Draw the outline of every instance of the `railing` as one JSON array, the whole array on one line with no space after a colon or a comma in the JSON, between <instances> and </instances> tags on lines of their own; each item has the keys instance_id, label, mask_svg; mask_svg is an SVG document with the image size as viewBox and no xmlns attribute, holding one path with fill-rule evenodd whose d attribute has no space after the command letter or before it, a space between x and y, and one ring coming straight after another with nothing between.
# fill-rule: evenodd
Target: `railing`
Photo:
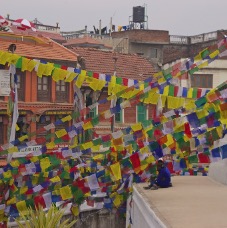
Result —
<instances>
[{"instance_id":1,"label":"railing","mask_svg":"<svg viewBox=\"0 0 227 228\"><path fill-rule=\"evenodd\" d=\"M170 35L170 43L175 44L189 44L189 37L185 36Z\"/></svg>"},{"instance_id":2,"label":"railing","mask_svg":"<svg viewBox=\"0 0 227 228\"><path fill-rule=\"evenodd\" d=\"M192 36L185 36L171 35L170 38L170 43L175 44L188 44L186 45L200 43L209 41L218 39L217 38L217 32L209 32L211 33L206 33L198 35Z\"/></svg>"}]
</instances>

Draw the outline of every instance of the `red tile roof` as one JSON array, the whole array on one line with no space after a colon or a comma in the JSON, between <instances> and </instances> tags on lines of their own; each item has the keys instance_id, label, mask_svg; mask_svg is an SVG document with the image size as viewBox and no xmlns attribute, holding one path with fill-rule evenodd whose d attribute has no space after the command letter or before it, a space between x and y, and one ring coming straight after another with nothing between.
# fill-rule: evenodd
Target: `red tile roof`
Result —
<instances>
[{"instance_id":1,"label":"red tile roof","mask_svg":"<svg viewBox=\"0 0 227 228\"><path fill-rule=\"evenodd\" d=\"M154 74L155 70L151 62L144 58L135 54L126 54L116 53L117 60L116 63L116 68L117 76L129 78L137 80L143 80ZM111 51L104 51L96 49L84 48L76 47L72 49L72 50L79 55L85 59L86 65L86 70L98 73L113 74L114 70L114 53Z\"/></svg>"},{"instance_id":2,"label":"red tile roof","mask_svg":"<svg viewBox=\"0 0 227 228\"><path fill-rule=\"evenodd\" d=\"M51 60L70 61L74 62L77 61L77 55L73 52L49 38L42 37L28 36L23 36L20 34L14 34L10 33L0 32L0 50L7 51L9 45L13 43L16 44L16 49L15 53L22 56L31 58L44 59Z\"/></svg>"}]
</instances>

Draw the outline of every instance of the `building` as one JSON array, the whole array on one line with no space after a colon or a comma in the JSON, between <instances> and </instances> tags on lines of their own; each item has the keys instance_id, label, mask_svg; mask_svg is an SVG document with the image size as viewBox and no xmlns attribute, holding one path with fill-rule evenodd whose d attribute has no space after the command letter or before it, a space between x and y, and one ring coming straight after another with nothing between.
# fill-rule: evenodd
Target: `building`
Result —
<instances>
[{"instance_id":1,"label":"building","mask_svg":"<svg viewBox=\"0 0 227 228\"><path fill-rule=\"evenodd\" d=\"M136 80L141 81L151 76L156 72L152 64L146 59L135 54L129 54L115 53L111 51L104 51L96 49L84 48L77 47L72 49L76 53L84 59L84 68L88 71L111 75L114 75L114 71L117 76L123 78L128 79L132 79ZM126 108L115 115L115 130L124 128L134 123L139 122L143 120L148 120L154 117L155 113L155 108L151 105L145 105L141 104L134 107ZM102 100L108 96L107 88L105 87L99 92L94 92L90 89L85 87L82 90L87 105L90 105L98 100ZM105 121L101 121L95 129L97 134L107 134L111 132L111 124L109 119ZM99 105L98 108L94 109L90 115L93 116L97 114L110 109L110 102ZM123 101L121 98L117 100L117 104ZM133 112L136 115L132 115Z\"/></svg>"},{"instance_id":2,"label":"building","mask_svg":"<svg viewBox=\"0 0 227 228\"><path fill-rule=\"evenodd\" d=\"M72 85L63 81L56 82L50 77L43 76L38 78L34 69L32 72L26 71L23 72L17 68L18 84L19 114L18 123L17 123L20 129L17 133L17 137L30 132L36 132L37 129L49 123L54 122L65 115L70 114L73 110L73 90ZM45 62L50 62L67 67L76 67L77 59L77 55L54 41L48 38L17 34L7 33L0 32L0 50L7 51L10 44L16 44L16 49L15 53L24 57L35 59ZM0 144L3 144L7 142L8 117L7 112L8 96L0 96L0 131L4 133L0 135ZM1 65L1 69L7 69L7 66ZM62 128L63 124L58 127Z\"/></svg>"}]
</instances>

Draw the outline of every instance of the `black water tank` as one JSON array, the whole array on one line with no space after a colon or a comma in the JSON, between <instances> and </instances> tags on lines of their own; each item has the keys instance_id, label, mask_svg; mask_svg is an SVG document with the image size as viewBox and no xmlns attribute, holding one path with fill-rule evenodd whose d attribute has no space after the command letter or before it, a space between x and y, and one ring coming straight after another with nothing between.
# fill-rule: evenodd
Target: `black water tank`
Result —
<instances>
[{"instance_id":1,"label":"black water tank","mask_svg":"<svg viewBox=\"0 0 227 228\"><path fill-rule=\"evenodd\" d=\"M135 7L133 7L133 22L139 23L144 22L145 16L145 7L139 6Z\"/></svg>"}]
</instances>

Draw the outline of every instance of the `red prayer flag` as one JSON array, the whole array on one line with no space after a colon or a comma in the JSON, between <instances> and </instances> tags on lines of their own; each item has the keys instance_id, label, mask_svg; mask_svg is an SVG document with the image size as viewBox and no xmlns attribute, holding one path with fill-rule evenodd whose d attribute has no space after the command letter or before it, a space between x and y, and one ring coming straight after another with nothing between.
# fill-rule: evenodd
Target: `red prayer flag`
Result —
<instances>
[{"instance_id":1,"label":"red prayer flag","mask_svg":"<svg viewBox=\"0 0 227 228\"><path fill-rule=\"evenodd\" d=\"M99 73L93 73L93 78L99 79Z\"/></svg>"},{"instance_id":2,"label":"red prayer flag","mask_svg":"<svg viewBox=\"0 0 227 228\"><path fill-rule=\"evenodd\" d=\"M190 139L192 136L189 123L185 123L184 125L185 129L185 133Z\"/></svg>"},{"instance_id":3,"label":"red prayer flag","mask_svg":"<svg viewBox=\"0 0 227 228\"><path fill-rule=\"evenodd\" d=\"M34 199L35 204L38 209L39 207L39 205L43 207L44 209L46 206L45 202L42 196L36 196Z\"/></svg>"},{"instance_id":4,"label":"red prayer flag","mask_svg":"<svg viewBox=\"0 0 227 228\"><path fill-rule=\"evenodd\" d=\"M123 84L124 86L128 86L128 79L126 78L121 79L123 80Z\"/></svg>"},{"instance_id":5,"label":"red prayer flag","mask_svg":"<svg viewBox=\"0 0 227 228\"><path fill-rule=\"evenodd\" d=\"M208 155L201 153L198 154L199 162L202 163L210 163L210 159Z\"/></svg>"},{"instance_id":6,"label":"red prayer flag","mask_svg":"<svg viewBox=\"0 0 227 228\"><path fill-rule=\"evenodd\" d=\"M202 89L200 88L198 88L197 93L197 98L200 98L202 93Z\"/></svg>"},{"instance_id":7,"label":"red prayer flag","mask_svg":"<svg viewBox=\"0 0 227 228\"><path fill-rule=\"evenodd\" d=\"M140 167L140 161L138 153L134 153L134 154L130 156L130 160L132 163L133 168L135 169L139 167Z\"/></svg>"}]
</instances>

